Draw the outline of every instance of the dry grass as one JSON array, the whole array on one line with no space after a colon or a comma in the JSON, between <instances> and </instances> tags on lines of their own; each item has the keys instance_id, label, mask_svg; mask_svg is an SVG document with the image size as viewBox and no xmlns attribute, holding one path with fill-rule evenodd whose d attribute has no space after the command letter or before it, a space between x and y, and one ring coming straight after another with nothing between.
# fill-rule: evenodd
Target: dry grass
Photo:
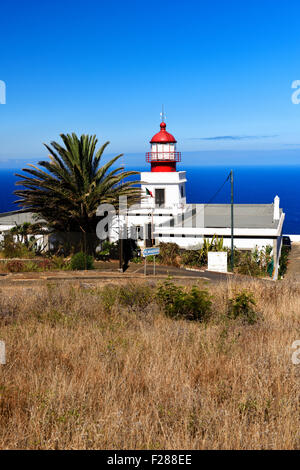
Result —
<instances>
[{"instance_id":1,"label":"dry grass","mask_svg":"<svg viewBox=\"0 0 300 470\"><path fill-rule=\"evenodd\" d=\"M246 286L227 284L210 287L215 296L213 317L207 325L167 319L153 301L145 307L121 307L118 302L109 309L110 294L107 288L104 302L101 292L72 286L54 287L20 288L16 291L3 290L0 299L0 339L7 343L7 365L0 368L0 449L113 449L300 449L299 388L299 367L291 363L291 343L300 337L299 309L300 305L300 288L295 284L282 282L275 284L255 281L248 285L255 293L259 309L263 312L264 320L253 326L246 326L237 321L226 321L223 317L226 301L235 289Z\"/></svg>"}]
</instances>

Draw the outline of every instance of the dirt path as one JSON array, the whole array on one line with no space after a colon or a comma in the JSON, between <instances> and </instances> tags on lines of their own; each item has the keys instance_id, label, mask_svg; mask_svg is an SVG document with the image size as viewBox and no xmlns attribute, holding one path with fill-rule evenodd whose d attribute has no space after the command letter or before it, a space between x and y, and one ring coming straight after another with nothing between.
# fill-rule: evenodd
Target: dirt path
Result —
<instances>
[{"instance_id":1,"label":"dirt path","mask_svg":"<svg viewBox=\"0 0 300 470\"><path fill-rule=\"evenodd\" d=\"M295 279L300 280L300 242L293 242L291 251L289 257L287 272L285 276L286 279Z\"/></svg>"}]
</instances>

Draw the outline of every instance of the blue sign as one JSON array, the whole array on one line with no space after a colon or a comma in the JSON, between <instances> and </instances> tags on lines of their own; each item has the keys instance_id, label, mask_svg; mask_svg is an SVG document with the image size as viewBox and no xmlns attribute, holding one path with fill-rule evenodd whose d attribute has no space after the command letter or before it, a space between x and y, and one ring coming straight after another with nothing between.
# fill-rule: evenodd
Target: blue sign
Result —
<instances>
[{"instance_id":1,"label":"blue sign","mask_svg":"<svg viewBox=\"0 0 300 470\"><path fill-rule=\"evenodd\" d=\"M161 250L157 247L152 247L154 248L148 248L144 249L142 253L143 255L143 257L159 255L160 251Z\"/></svg>"}]
</instances>

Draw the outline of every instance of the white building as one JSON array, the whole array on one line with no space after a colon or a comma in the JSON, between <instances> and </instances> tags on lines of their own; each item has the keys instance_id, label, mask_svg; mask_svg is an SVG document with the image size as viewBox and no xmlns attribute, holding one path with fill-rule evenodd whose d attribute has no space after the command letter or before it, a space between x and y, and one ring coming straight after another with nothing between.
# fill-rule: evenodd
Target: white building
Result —
<instances>
[{"instance_id":1,"label":"white building","mask_svg":"<svg viewBox=\"0 0 300 470\"><path fill-rule=\"evenodd\" d=\"M174 242L183 248L200 247L205 237L210 239L214 236L223 237L224 245L230 247L231 241L231 206L227 204L189 204L186 200L186 189L187 179L185 171L177 171L176 164L181 161L181 153L176 151L176 141L173 135L167 132L165 123L161 122L159 132L150 140L151 150L146 155L146 160L150 165L151 171L141 173L141 189L144 196L141 205L129 208L124 217L116 217L109 232L111 241L118 239L122 225L124 230L129 236L136 237L141 246L149 246L156 245L162 242ZM268 245L272 245L275 271L277 271L282 242L282 228L285 215L279 205L279 197L275 196L274 202L267 204L234 204L234 246L239 249L254 249L257 245L259 249ZM2 234L17 224L35 219L32 214L19 211L15 211L8 213L0 214L0 230Z\"/></svg>"},{"instance_id":2,"label":"white building","mask_svg":"<svg viewBox=\"0 0 300 470\"><path fill-rule=\"evenodd\" d=\"M181 161L181 153L176 151L176 141L173 135L167 132L165 123L161 122L159 131L150 141L151 151L146 154L146 159L151 167L151 171L141 173L141 188L144 197L140 206L129 209L123 223L127 226L131 235L136 233L140 245L147 246L157 245L161 242L174 242L183 248L192 248L202 245L204 237L210 239L214 236L223 237L224 245L230 247L231 241L231 204L189 204L186 200L186 191L187 177L185 171L177 171L176 166L177 162ZM278 265L282 241L282 228L285 215L279 205L279 197L276 195L273 202L268 204L234 204L234 246L239 249L253 250L256 246L260 249L268 245L272 245L275 270ZM111 238L116 239L118 235L118 230L111 231Z\"/></svg>"}]
</instances>

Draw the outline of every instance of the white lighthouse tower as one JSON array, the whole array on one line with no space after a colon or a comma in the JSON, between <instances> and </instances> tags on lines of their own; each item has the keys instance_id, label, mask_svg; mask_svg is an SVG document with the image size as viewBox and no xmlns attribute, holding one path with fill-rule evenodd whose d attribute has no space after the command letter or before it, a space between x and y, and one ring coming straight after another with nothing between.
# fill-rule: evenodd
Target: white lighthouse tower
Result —
<instances>
[{"instance_id":1,"label":"white lighthouse tower","mask_svg":"<svg viewBox=\"0 0 300 470\"><path fill-rule=\"evenodd\" d=\"M176 151L176 141L173 135L166 131L166 123L162 121L160 124L160 131L152 137L150 143L151 147L151 151L146 153L146 161L151 164L151 171L141 173L142 191L144 196L143 205L149 207L157 209L162 208L168 208L175 212L186 204L186 171L177 171L176 164L181 161L181 153Z\"/></svg>"}]
</instances>

